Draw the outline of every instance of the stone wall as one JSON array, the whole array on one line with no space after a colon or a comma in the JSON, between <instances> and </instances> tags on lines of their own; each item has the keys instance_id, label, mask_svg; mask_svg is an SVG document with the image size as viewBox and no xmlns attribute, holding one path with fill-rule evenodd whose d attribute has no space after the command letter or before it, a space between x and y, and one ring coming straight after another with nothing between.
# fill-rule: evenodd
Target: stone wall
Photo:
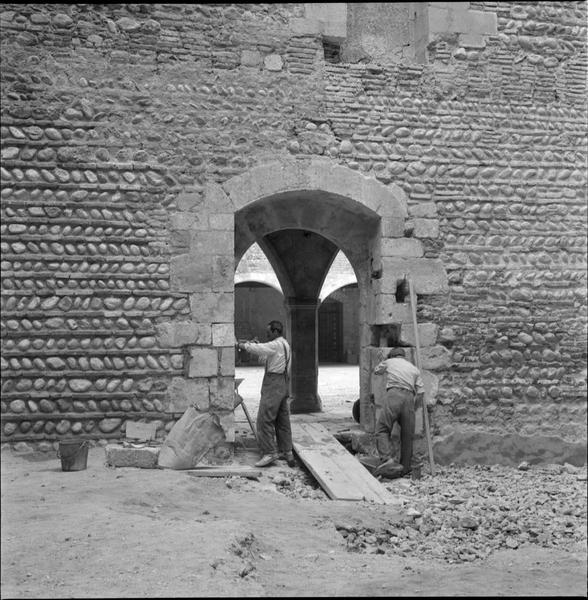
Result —
<instances>
[{"instance_id":1,"label":"stone wall","mask_svg":"<svg viewBox=\"0 0 588 600\"><path fill-rule=\"evenodd\" d=\"M556 436L570 441L585 440L586 400L586 122L586 4L581 2L499 2L443 3L429 3L426 27L427 61L394 62L359 55L358 62L324 62L321 31L334 29L306 17L304 5L3 4L1 8L2 152L2 441L49 444L62 436L120 437L127 419L157 420L162 436L194 396L203 408L227 413L232 383L232 290L225 288L232 250L232 208L215 204L215 185L275 158L323 157L388 185L397 184L407 193L410 223L403 235L419 239L421 256L442 262L449 275L449 295L419 294L419 322L437 326L427 362L439 385L433 423L439 436L458 427ZM342 38L338 13L335 39ZM407 262L413 249L402 246Z\"/></svg>"}]
</instances>

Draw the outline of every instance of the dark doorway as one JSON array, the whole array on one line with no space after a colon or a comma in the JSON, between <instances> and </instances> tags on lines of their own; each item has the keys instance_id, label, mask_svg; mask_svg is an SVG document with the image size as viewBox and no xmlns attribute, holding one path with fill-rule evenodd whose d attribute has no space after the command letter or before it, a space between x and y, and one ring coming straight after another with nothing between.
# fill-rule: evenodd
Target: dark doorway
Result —
<instances>
[{"instance_id":1,"label":"dark doorway","mask_svg":"<svg viewBox=\"0 0 588 600\"><path fill-rule=\"evenodd\" d=\"M335 300L326 300L320 305L318 313L318 332L319 362L343 362L343 316L342 303Z\"/></svg>"}]
</instances>

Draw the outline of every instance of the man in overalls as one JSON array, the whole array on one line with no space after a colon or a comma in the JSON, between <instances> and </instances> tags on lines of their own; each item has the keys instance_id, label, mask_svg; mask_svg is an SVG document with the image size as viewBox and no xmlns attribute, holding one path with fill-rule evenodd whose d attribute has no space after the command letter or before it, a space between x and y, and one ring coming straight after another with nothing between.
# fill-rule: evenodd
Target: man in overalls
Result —
<instances>
[{"instance_id":1,"label":"man in overalls","mask_svg":"<svg viewBox=\"0 0 588 600\"><path fill-rule=\"evenodd\" d=\"M241 342L237 344L238 348L246 351L262 359L265 364L265 371L261 389L261 394L259 408L257 416L257 441L263 457L254 466L259 467L269 466L279 458L284 458L290 466L295 466L295 462L292 450L292 438L288 400L289 392L288 387L290 360L290 346L283 336L283 324L279 321L273 320L267 325L266 334L269 341L264 343L252 342Z\"/></svg>"},{"instance_id":2,"label":"man in overalls","mask_svg":"<svg viewBox=\"0 0 588 600\"><path fill-rule=\"evenodd\" d=\"M392 458L391 434L395 422L399 422L401 442L400 462L402 466L401 476L408 474L411 469L413 446L413 440L415 429L415 408L418 403L423 403L424 387L420 371L410 362L405 357L405 351L401 348L392 348L388 354L388 358L377 365L374 370L375 375L386 374L386 392L383 399L380 413L377 419L375 431L378 454L383 462L388 461Z\"/></svg>"}]
</instances>

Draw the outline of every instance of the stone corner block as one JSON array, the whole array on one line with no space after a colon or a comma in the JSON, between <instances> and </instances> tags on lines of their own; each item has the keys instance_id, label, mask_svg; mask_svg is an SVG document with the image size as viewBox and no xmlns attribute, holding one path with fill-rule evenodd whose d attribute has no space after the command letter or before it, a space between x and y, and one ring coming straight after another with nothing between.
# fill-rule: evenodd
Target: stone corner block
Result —
<instances>
[{"instance_id":1,"label":"stone corner block","mask_svg":"<svg viewBox=\"0 0 588 600\"><path fill-rule=\"evenodd\" d=\"M157 464L160 448L156 447L132 448L126 448L121 445L109 444L105 447L106 461L107 465L115 467L125 467L146 468L150 469L157 468Z\"/></svg>"},{"instance_id":2,"label":"stone corner block","mask_svg":"<svg viewBox=\"0 0 588 600\"><path fill-rule=\"evenodd\" d=\"M210 326L190 321L169 321L156 325L157 335L156 339L161 347L167 347L178 348L186 345L199 344L210 344L212 339Z\"/></svg>"},{"instance_id":3,"label":"stone corner block","mask_svg":"<svg viewBox=\"0 0 588 600\"><path fill-rule=\"evenodd\" d=\"M175 291L186 292L205 291L210 290L212 277L212 263L204 257L190 254L181 254L170 259L170 290Z\"/></svg>"},{"instance_id":4,"label":"stone corner block","mask_svg":"<svg viewBox=\"0 0 588 600\"><path fill-rule=\"evenodd\" d=\"M216 385L212 388L210 404L211 411L233 411L235 399L235 385L233 377L218 377L216 381Z\"/></svg>"},{"instance_id":5,"label":"stone corner block","mask_svg":"<svg viewBox=\"0 0 588 600\"><path fill-rule=\"evenodd\" d=\"M215 348L197 347L190 348L190 356L188 366L188 378L207 377L215 377L218 372L218 353Z\"/></svg>"},{"instance_id":6,"label":"stone corner block","mask_svg":"<svg viewBox=\"0 0 588 600\"><path fill-rule=\"evenodd\" d=\"M235 342L234 325L233 323L212 323L212 345L215 347L234 346Z\"/></svg>"},{"instance_id":7,"label":"stone corner block","mask_svg":"<svg viewBox=\"0 0 588 600\"><path fill-rule=\"evenodd\" d=\"M232 291L228 292L197 292L190 295L190 303L192 320L198 323L209 324L215 322L232 322L234 317L234 294Z\"/></svg>"},{"instance_id":8,"label":"stone corner block","mask_svg":"<svg viewBox=\"0 0 588 600\"><path fill-rule=\"evenodd\" d=\"M197 410L203 412L209 410L210 400L209 385L207 379L189 379L181 377L173 377L166 391L165 411L169 413L182 413L190 406L195 406Z\"/></svg>"}]
</instances>

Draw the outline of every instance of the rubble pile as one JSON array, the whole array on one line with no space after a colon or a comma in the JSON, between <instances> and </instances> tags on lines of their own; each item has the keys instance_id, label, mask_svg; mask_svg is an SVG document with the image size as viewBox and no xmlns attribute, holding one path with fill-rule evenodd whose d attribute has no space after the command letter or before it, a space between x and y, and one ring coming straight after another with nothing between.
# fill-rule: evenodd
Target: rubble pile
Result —
<instances>
[{"instance_id":1,"label":"rubble pile","mask_svg":"<svg viewBox=\"0 0 588 600\"><path fill-rule=\"evenodd\" d=\"M318 500L325 500L329 498L314 478L306 470L292 469L287 472L283 471L273 477L272 482L276 485L276 489L285 495L292 498L306 498Z\"/></svg>"},{"instance_id":2,"label":"rubble pile","mask_svg":"<svg viewBox=\"0 0 588 600\"><path fill-rule=\"evenodd\" d=\"M499 466L467 466L438 468L435 477L428 475L419 480L401 479L384 483L397 498L401 506L401 517L390 520L385 527L374 529L343 523L336 523L337 530L344 536L348 550L354 552L430 557L453 563L479 560L502 548L515 549L529 543L548 548L571 549L581 543L585 549L587 536L586 517L586 467L578 468L571 465L553 465L529 468L525 463L518 468Z\"/></svg>"}]
</instances>

